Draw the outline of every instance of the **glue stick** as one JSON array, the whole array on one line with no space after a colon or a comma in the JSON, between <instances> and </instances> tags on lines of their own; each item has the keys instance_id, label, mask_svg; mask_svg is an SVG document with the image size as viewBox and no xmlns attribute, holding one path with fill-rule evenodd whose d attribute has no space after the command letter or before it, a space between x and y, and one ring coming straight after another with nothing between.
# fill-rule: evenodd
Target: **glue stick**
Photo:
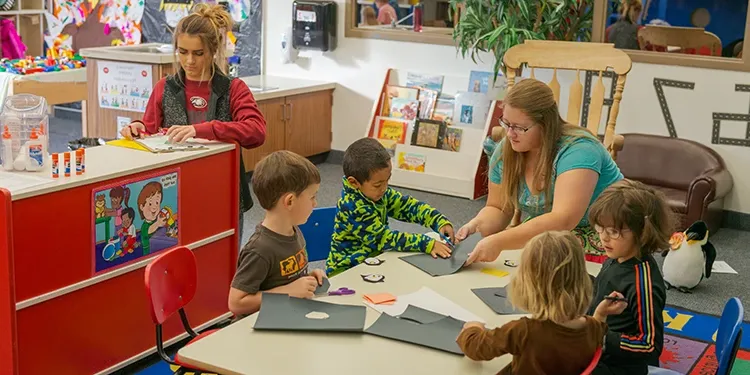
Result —
<instances>
[{"instance_id":1,"label":"glue stick","mask_svg":"<svg viewBox=\"0 0 750 375\"><path fill-rule=\"evenodd\" d=\"M76 171L76 175L80 175L83 174L83 149L78 149L75 151Z\"/></svg>"},{"instance_id":2,"label":"glue stick","mask_svg":"<svg viewBox=\"0 0 750 375\"><path fill-rule=\"evenodd\" d=\"M59 178L59 154L57 153L53 153L52 156L52 177L55 178Z\"/></svg>"},{"instance_id":3,"label":"glue stick","mask_svg":"<svg viewBox=\"0 0 750 375\"><path fill-rule=\"evenodd\" d=\"M84 173L86 172L85 163L85 157L86 155L85 148L81 148L80 150L81 154L81 169L82 173Z\"/></svg>"},{"instance_id":4,"label":"glue stick","mask_svg":"<svg viewBox=\"0 0 750 375\"><path fill-rule=\"evenodd\" d=\"M64 176L68 178L71 174L71 160L70 153L66 152L64 154L64 167L63 165L64 171Z\"/></svg>"}]
</instances>

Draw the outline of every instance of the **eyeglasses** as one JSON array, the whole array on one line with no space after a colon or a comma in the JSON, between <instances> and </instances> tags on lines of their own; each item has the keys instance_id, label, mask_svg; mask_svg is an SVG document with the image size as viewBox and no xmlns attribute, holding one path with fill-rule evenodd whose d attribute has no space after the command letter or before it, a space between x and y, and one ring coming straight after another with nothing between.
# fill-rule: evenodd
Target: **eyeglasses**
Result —
<instances>
[{"instance_id":1,"label":"eyeglasses","mask_svg":"<svg viewBox=\"0 0 750 375\"><path fill-rule=\"evenodd\" d=\"M536 124L526 127L517 126L508 124L504 119L500 118L499 121L500 125L506 129L506 131L508 130L512 130L517 133L525 133L535 126Z\"/></svg>"},{"instance_id":2,"label":"eyeglasses","mask_svg":"<svg viewBox=\"0 0 750 375\"><path fill-rule=\"evenodd\" d=\"M607 237L611 239L618 239L623 235L621 234L630 230L628 229L623 229L619 230L614 228L609 227L607 228L603 228L599 226L594 226L595 231L601 236L602 234L606 233Z\"/></svg>"}]
</instances>

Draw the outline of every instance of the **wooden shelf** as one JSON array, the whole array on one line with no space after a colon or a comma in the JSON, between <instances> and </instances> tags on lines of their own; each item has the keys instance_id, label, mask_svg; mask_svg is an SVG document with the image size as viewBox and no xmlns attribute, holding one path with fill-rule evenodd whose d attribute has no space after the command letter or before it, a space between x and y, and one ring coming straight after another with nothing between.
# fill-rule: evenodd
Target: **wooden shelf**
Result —
<instances>
[{"instance_id":1,"label":"wooden shelf","mask_svg":"<svg viewBox=\"0 0 750 375\"><path fill-rule=\"evenodd\" d=\"M0 17L8 18L12 19L23 43L26 45L27 49L24 55L38 56L42 55L44 51L44 39L45 23L44 14L46 11L45 0L15 0L14 8L8 11L0 11Z\"/></svg>"}]
</instances>

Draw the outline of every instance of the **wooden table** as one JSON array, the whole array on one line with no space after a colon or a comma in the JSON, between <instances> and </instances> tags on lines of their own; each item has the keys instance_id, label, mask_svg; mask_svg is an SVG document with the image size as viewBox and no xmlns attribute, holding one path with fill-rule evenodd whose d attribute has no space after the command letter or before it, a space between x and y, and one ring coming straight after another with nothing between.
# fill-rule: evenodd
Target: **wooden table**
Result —
<instances>
[{"instance_id":1,"label":"wooden table","mask_svg":"<svg viewBox=\"0 0 750 375\"><path fill-rule=\"evenodd\" d=\"M253 326L258 316L254 314L178 351L181 360L188 364L223 374L327 374L343 372L362 374L495 374L510 362L511 356L504 356L488 362L476 362L467 358L424 347L366 334L309 333L303 332L253 331ZM505 286L511 277L500 278L480 272L482 268L492 267L514 272L512 268L502 265L505 259L520 259L520 250L503 252L496 262L489 264L476 264L450 276L432 277L398 258L406 253L385 253L380 258L387 261L379 266L360 265L330 279L332 289L346 287L356 290L356 295L323 297L318 300L362 306L362 295L369 293L388 292L397 296L414 292L426 286L484 319L489 327L498 326L520 317L520 315L497 315L471 292L471 288ZM364 282L359 274L380 273L385 275L385 282L375 284ZM366 321L366 328L378 318L380 313L368 307ZM587 263L588 273L597 274L601 265Z\"/></svg>"}]
</instances>

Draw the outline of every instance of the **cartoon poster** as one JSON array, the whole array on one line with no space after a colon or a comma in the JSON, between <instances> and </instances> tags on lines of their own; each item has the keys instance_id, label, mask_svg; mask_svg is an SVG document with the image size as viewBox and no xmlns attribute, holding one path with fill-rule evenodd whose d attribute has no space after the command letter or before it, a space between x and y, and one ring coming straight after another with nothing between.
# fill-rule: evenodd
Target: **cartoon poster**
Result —
<instances>
[{"instance_id":1,"label":"cartoon poster","mask_svg":"<svg viewBox=\"0 0 750 375\"><path fill-rule=\"evenodd\" d=\"M179 171L175 170L168 173L126 183L121 185L108 186L92 191L92 215L94 239L94 273L107 270L175 246L179 243L179 196Z\"/></svg>"},{"instance_id":2,"label":"cartoon poster","mask_svg":"<svg viewBox=\"0 0 750 375\"><path fill-rule=\"evenodd\" d=\"M101 60L97 62L98 70L98 90L99 104L101 108L107 108L138 112L144 112L153 87L152 80L152 67L148 65L108 61Z\"/></svg>"}]
</instances>

